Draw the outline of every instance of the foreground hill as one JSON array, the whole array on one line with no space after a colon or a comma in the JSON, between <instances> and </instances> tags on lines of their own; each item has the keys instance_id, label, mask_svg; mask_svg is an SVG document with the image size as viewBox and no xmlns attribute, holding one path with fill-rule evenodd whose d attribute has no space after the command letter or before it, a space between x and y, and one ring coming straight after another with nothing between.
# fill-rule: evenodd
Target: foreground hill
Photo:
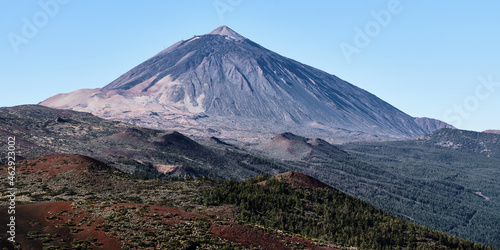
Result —
<instances>
[{"instance_id":1,"label":"foreground hill","mask_svg":"<svg viewBox=\"0 0 500 250\"><path fill-rule=\"evenodd\" d=\"M213 188L204 191L204 205L217 205L230 204L241 208L240 219L244 221L289 232L295 234L319 239L320 241L333 243L342 246L352 246L362 249L472 249L485 247L475 243L467 242L415 224L385 213L363 201L356 199L326 185L306 175L295 172L289 172L271 178L264 176L249 179L243 182L227 181L217 183Z\"/></svg>"},{"instance_id":2,"label":"foreground hill","mask_svg":"<svg viewBox=\"0 0 500 250\"><path fill-rule=\"evenodd\" d=\"M329 188L329 189L333 188L324 183L312 177L302 173L293 171L289 171L289 172L279 174L273 177L272 178L279 181L283 181L289 184L290 184L291 187L301 189L308 189ZM266 181L262 182L258 184L265 185L266 185Z\"/></svg>"},{"instance_id":3,"label":"foreground hill","mask_svg":"<svg viewBox=\"0 0 500 250\"><path fill-rule=\"evenodd\" d=\"M26 204L16 205L16 245L22 249L62 249L66 248L85 249L143 249L147 248L166 249L273 249L339 249L343 247L355 246L364 249L395 247L446 249L458 248L473 249L489 249L486 247L419 226L391 216L361 201L346 195L304 174L293 172L285 173L273 178L262 176L242 182L234 181L216 181L204 178L192 181L140 180L92 158L76 155L61 154L22 161L18 164L18 201ZM6 232L7 217L1 216L0 221L0 231ZM0 241L0 246L13 247L3 236ZM3 185L0 191L4 196L7 191ZM1 166L0 173L5 174L6 166ZM3 196L1 202L5 206L8 200Z\"/></svg>"},{"instance_id":4,"label":"foreground hill","mask_svg":"<svg viewBox=\"0 0 500 250\"><path fill-rule=\"evenodd\" d=\"M61 154L48 156L19 162L18 169L16 220L16 245L22 249L62 249L66 248L85 249L131 249L135 248L188 249L202 248L207 249L250 249L257 247L268 249L290 249L297 247L308 249L336 249L306 238L284 233L271 228L262 229L251 224L241 224L236 220L239 209L231 206L209 207L198 204L198 198L202 191L212 186L211 182L199 181L186 182L137 179L95 159L78 155ZM15 246L6 240L5 234L8 216L0 216L1 237L0 246L11 248ZM2 195L1 205L7 206L7 189L3 185L0 191ZM0 174L4 175L7 167L3 165L0 169Z\"/></svg>"},{"instance_id":5,"label":"foreground hill","mask_svg":"<svg viewBox=\"0 0 500 250\"><path fill-rule=\"evenodd\" d=\"M82 89L70 93L56 95L40 103L44 106L90 112L101 117L133 123L141 126L162 129L172 129L188 134L254 141L287 131L300 132L304 135L340 140L394 138L403 138L419 136L450 125L431 119L415 119L372 94L328 73L277 54L240 35L226 26L221 26L209 33L178 42L135 67L101 89Z\"/></svg>"}]
</instances>

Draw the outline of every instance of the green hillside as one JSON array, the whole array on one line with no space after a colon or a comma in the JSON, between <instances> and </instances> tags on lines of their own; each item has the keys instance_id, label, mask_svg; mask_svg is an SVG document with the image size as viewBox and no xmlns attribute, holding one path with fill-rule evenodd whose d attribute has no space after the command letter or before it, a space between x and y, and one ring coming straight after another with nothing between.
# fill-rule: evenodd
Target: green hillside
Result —
<instances>
[{"instance_id":1,"label":"green hillside","mask_svg":"<svg viewBox=\"0 0 500 250\"><path fill-rule=\"evenodd\" d=\"M242 209L239 219L248 223L254 223L265 227L274 228L295 234L318 239L324 242L336 244L343 246L354 246L363 249L487 249L487 247L420 226L388 214L360 200L347 195L337 190L329 188L316 189L300 188L294 188L286 182L263 176L259 176L242 182L234 181L227 181L217 182L214 187L203 192L203 203L208 206L228 204L235 205ZM267 181L263 186L262 181Z\"/></svg>"}]
</instances>

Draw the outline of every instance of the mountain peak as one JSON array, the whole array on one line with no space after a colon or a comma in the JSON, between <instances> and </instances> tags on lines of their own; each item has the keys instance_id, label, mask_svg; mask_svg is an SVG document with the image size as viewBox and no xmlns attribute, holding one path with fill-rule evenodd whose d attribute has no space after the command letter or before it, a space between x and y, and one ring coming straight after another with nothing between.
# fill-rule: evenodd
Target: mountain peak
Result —
<instances>
[{"instance_id":1,"label":"mountain peak","mask_svg":"<svg viewBox=\"0 0 500 250\"><path fill-rule=\"evenodd\" d=\"M220 35L227 36L230 38L238 40L244 40L245 38L233 30L228 27L224 25L218 27L209 33L208 34L216 35Z\"/></svg>"},{"instance_id":2,"label":"mountain peak","mask_svg":"<svg viewBox=\"0 0 500 250\"><path fill-rule=\"evenodd\" d=\"M285 130L294 132L300 131L303 136L333 140L334 133L336 142L357 138L361 139L400 138L421 136L436 127L431 121L426 122L426 131L413 118L373 95L333 75L279 55L245 38L226 26L221 26L207 34L178 42L135 67L101 89L76 91L72 93L55 96L41 103L46 106L86 111L112 119L135 123L152 128L175 130L199 136L217 136L223 138L259 142ZM281 139L292 140L295 144L301 141L290 134L283 134ZM235 126L225 126L231 123Z\"/></svg>"}]
</instances>

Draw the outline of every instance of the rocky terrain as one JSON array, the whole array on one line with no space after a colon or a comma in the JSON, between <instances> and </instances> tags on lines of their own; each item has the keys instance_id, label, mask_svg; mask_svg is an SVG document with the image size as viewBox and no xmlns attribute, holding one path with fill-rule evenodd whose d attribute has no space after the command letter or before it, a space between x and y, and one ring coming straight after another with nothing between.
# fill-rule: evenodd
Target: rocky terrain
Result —
<instances>
[{"instance_id":1,"label":"rocky terrain","mask_svg":"<svg viewBox=\"0 0 500 250\"><path fill-rule=\"evenodd\" d=\"M444 128L455 128L451 125L436 119L429 118L423 117L418 117L420 118L415 118L415 122L428 133Z\"/></svg>"},{"instance_id":2,"label":"rocky terrain","mask_svg":"<svg viewBox=\"0 0 500 250\"><path fill-rule=\"evenodd\" d=\"M142 128L121 122L110 121L85 113L66 110L58 110L36 105L28 105L0 109L0 135L16 136L19 150L17 154L19 159L28 159L51 154L58 154L65 153L86 155L100 160L136 176L153 177L165 176L174 177L186 177L208 176L216 178L225 178L244 179L264 172L277 173L279 166L273 167L267 162L236 148L230 151L224 149L210 148L202 145L177 132L155 130Z\"/></svg>"}]
</instances>

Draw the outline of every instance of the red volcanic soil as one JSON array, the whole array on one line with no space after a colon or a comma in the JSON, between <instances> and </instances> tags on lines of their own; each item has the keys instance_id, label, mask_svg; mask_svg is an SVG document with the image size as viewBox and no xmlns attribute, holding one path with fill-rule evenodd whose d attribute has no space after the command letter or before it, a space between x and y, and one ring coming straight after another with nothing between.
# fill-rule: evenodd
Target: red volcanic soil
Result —
<instances>
[{"instance_id":1,"label":"red volcanic soil","mask_svg":"<svg viewBox=\"0 0 500 250\"><path fill-rule=\"evenodd\" d=\"M292 185L292 187L299 188L315 189L318 188L331 188L331 187L324 183L312 177L302 173L293 171L290 171L285 173L279 174L273 177L274 178L278 180L284 181ZM266 181L262 182L258 183L265 186Z\"/></svg>"},{"instance_id":2,"label":"red volcanic soil","mask_svg":"<svg viewBox=\"0 0 500 250\"><path fill-rule=\"evenodd\" d=\"M336 249L336 248L316 246L312 241L299 237L280 234L279 236L271 233L266 232L260 229L237 224L236 222L228 222L224 225L220 225L213 223L210 229L215 236L237 243L243 244L247 246L254 246L266 249L280 250L295 249L291 246L287 246L283 241L299 244L306 246L306 249Z\"/></svg>"},{"instance_id":3,"label":"red volcanic soil","mask_svg":"<svg viewBox=\"0 0 500 250\"><path fill-rule=\"evenodd\" d=\"M140 218L146 221L151 221L153 215L177 214L173 217L168 219L164 218L162 220L163 223L173 225L183 222L179 218L202 218L209 219L209 217L205 215L197 214L199 213L188 212L178 208L171 207L167 207L155 205L147 205L150 211L146 217ZM108 209L112 209L117 210L121 207L130 207L139 208L144 206L147 204L131 203L117 203L105 208Z\"/></svg>"},{"instance_id":4,"label":"red volcanic soil","mask_svg":"<svg viewBox=\"0 0 500 250\"><path fill-rule=\"evenodd\" d=\"M22 205L16 206L16 242L20 244L23 249L42 249L45 245L73 247L71 243L76 239L90 241L89 237L97 238L97 244L91 243L91 249L121 249L121 243L101 230L98 226L105 223L104 219L71 207L72 201L64 201L62 202L46 202ZM308 249L337 249L329 247L320 247L310 240L295 236L239 224L232 221L226 221L221 224L208 216L192 212L188 212L178 208L151 205L147 205L149 210L141 219L148 221L155 215L161 215L174 214L174 216L161 218L163 224L173 225L184 222L185 218L205 218L211 222L210 230L216 237L248 246L259 247L266 249L293 249L292 244L299 244L304 246ZM105 208L117 210L123 207L141 208L146 204L130 203L117 203ZM6 226L9 222L7 216L0 216L0 232L8 232ZM0 240L0 247L12 248L4 234ZM71 232L71 228L78 228L82 230L76 233ZM50 242L42 242L48 238L52 238ZM39 237L34 236L33 232L38 232ZM71 220L73 225L66 225ZM1 210L7 210L4 206ZM45 237L48 233L51 237Z\"/></svg>"},{"instance_id":5,"label":"red volcanic soil","mask_svg":"<svg viewBox=\"0 0 500 250\"><path fill-rule=\"evenodd\" d=\"M22 249L41 249L45 246L65 246L71 248L71 242L75 239L86 240L90 237L95 237L101 246L92 245L91 247L95 249L121 249L121 244L115 239L110 237L102 231L96 230L96 226L103 223L103 220L71 207L71 201L65 201L63 202L48 202L20 205L16 205L16 242L21 244ZM90 219L85 223L77 227L83 230L74 234L70 232L70 226L62 225L72 218L74 225L79 225L84 216ZM33 236L33 232L39 232L39 234L50 234L52 237L52 241L45 243L42 242L46 237L35 238L29 239L28 232ZM7 232L6 226L9 222L7 216L0 216L0 228L1 232ZM9 247L9 242L6 241L5 237L0 238L0 246ZM6 211L5 206L1 210Z\"/></svg>"},{"instance_id":6,"label":"red volcanic soil","mask_svg":"<svg viewBox=\"0 0 500 250\"><path fill-rule=\"evenodd\" d=\"M233 242L243 244L247 246L251 246L260 247L266 249L293 249L293 248L284 244L283 239L289 242L300 244L306 246L307 249L335 249L333 248L316 246L312 241L299 237L280 234L281 235L272 234L260 229L238 224L235 222L227 222L223 225L220 225L214 222L214 219L207 216L192 212L188 212L178 208L158 206L156 205L148 205L149 212L146 217L140 218L147 221L151 220L152 216L157 215L174 214L176 215L168 219L163 217L162 222L166 224L172 225L180 223L186 218L203 218L208 219L211 223L210 231L217 237ZM144 204L132 203L118 203L105 208L108 209L118 209L121 207L133 207L138 208L144 206ZM222 206L221 208L226 208L230 210L238 209L230 206Z\"/></svg>"},{"instance_id":7,"label":"red volcanic soil","mask_svg":"<svg viewBox=\"0 0 500 250\"><path fill-rule=\"evenodd\" d=\"M105 164L89 157L79 155L65 154L60 154L56 155L52 155L38 158L17 163L16 171L24 172L29 170L32 174L36 174L44 180L57 175L63 173L67 172L71 170L79 170L83 171L87 170L92 167L99 166L106 166ZM0 174L5 174L8 167L4 166L5 167L0 168Z\"/></svg>"}]
</instances>

